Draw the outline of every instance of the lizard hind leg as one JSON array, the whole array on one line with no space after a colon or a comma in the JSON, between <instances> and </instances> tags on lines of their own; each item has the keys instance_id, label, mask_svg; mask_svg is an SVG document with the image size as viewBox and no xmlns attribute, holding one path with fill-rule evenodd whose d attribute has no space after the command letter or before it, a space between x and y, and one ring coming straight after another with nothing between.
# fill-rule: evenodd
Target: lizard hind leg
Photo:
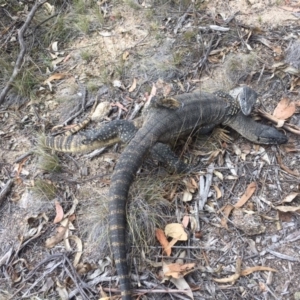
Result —
<instances>
[{"instance_id":1,"label":"lizard hind leg","mask_svg":"<svg viewBox=\"0 0 300 300\"><path fill-rule=\"evenodd\" d=\"M171 149L168 145L161 143L156 143L150 151L151 156L152 158L157 160L165 165L171 172L182 173L186 173L190 171L191 170L190 166L179 159Z\"/></svg>"}]
</instances>

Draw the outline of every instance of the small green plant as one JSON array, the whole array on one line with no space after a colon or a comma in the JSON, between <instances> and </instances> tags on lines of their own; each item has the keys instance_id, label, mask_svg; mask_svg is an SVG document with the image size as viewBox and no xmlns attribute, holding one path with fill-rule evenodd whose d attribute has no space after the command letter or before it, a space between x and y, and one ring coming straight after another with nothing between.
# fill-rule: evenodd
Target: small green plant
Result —
<instances>
[{"instance_id":1,"label":"small green plant","mask_svg":"<svg viewBox=\"0 0 300 300\"><path fill-rule=\"evenodd\" d=\"M134 0L126 0L125 2L127 5L133 9L138 10L142 9L141 8Z\"/></svg>"},{"instance_id":2,"label":"small green plant","mask_svg":"<svg viewBox=\"0 0 300 300\"><path fill-rule=\"evenodd\" d=\"M262 16L258 16L258 21L261 25L263 21L262 19Z\"/></svg>"},{"instance_id":3,"label":"small green plant","mask_svg":"<svg viewBox=\"0 0 300 300\"><path fill-rule=\"evenodd\" d=\"M73 1L73 6L76 14L85 14L87 11L88 6L89 6L87 2L88 2L90 1L80 0L77 0Z\"/></svg>"},{"instance_id":4,"label":"small green plant","mask_svg":"<svg viewBox=\"0 0 300 300\"><path fill-rule=\"evenodd\" d=\"M80 55L82 59L88 62L93 58L93 54L87 50L82 50L84 51L81 51Z\"/></svg>"},{"instance_id":5,"label":"small green plant","mask_svg":"<svg viewBox=\"0 0 300 300\"><path fill-rule=\"evenodd\" d=\"M57 190L56 188L50 181L41 179L38 179L34 181L34 185L32 189L35 194L42 198L50 200L54 198L55 198Z\"/></svg>"},{"instance_id":6,"label":"small green plant","mask_svg":"<svg viewBox=\"0 0 300 300\"><path fill-rule=\"evenodd\" d=\"M81 32L85 33L86 35L89 31L90 23L89 17L85 15L78 15L77 17L77 21L75 25L77 29Z\"/></svg>"},{"instance_id":7,"label":"small green plant","mask_svg":"<svg viewBox=\"0 0 300 300\"><path fill-rule=\"evenodd\" d=\"M183 33L183 38L185 41L190 43L190 42L194 41L194 40L197 35L197 31L188 30Z\"/></svg>"},{"instance_id":8,"label":"small green plant","mask_svg":"<svg viewBox=\"0 0 300 300\"><path fill-rule=\"evenodd\" d=\"M38 136L38 147L36 153L38 155L39 159L38 165L40 169L41 169L48 172L57 172L61 171L61 166L59 162L59 158L54 154L50 154L47 149L45 145L45 138L47 138L43 135Z\"/></svg>"},{"instance_id":9,"label":"small green plant","mask_svg":"<svg viewBox=\"0 0 300 300\"><path fill-rule=\"evenodd\" d=\"M90 92L94 92L98 90L99 86L99 82L95 83L97 82L89 81L87 84L87 90Z\"/></svg>"},{"instance_id":10,"label":"small green plant","mask_svg":"<svg viewBox=\"0 0 300 300\"><path fill-rule=\"evenodd\" d=\"M36 75L36 73L33 67L31 67L25 68L27 67L23 68L23 72L20 73L14 81L13 83L13 87L16 92L20 95L27 97L29 97L33 91L33 87L39 83L39 81Z\"/></svg>"},{"instance_id":11,"label":"small green plant","mask_svg":"<svg viewBox=\"0 0 300 300\"><path fill-rule=\"evenodd\" d=\"M148 9L146 13L146 16L147 20L152 20L154 16L154 10L152 9Z\"/></svg>"},{"instance_id":12,"label":"small green plant","mask_svg":"<svg viewBox=\"0 0 300 300\"><path fill-rule=\"evenodd\" d=\"M176 66L180 65L182 63L184 55L184 52L183 52L179 50L179 51L174 52L173 55L173 64Z\"/></svg>"}]
</instances>

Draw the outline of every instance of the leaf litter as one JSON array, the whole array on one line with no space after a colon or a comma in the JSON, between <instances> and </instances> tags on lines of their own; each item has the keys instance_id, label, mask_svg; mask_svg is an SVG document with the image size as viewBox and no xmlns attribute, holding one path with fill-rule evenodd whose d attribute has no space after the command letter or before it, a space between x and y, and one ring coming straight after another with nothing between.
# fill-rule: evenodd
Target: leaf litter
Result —
<instances>
[{"instance_id":1,"label":"leaf litter","mask_svg":"<svg viewBox=\"0 0 300 300\"><path fill-rule=\"evenodd\" d=\"M217 213L218 209L208 209L211 208L218 208L219 204L223 205L225 202L236 203L237 195L241 195L244 191L244 200L238 205L246 206L250 200L253 200L253 207L258 210L264 209L273 201L280 200L284 205L271 206L272 208L291 207L291 203L295 200L295 205L292 211L297 211L298 206L296 205L297 199L296 191L290 193L288 192L297 188L285 185L281 178L286 178L286 175L279 170L276 171L271 175L266 172L267 167L263 166L260 171L262 179L256 182L257 187L256 195L252 193L251 198L249 197L249 182L245 183L244 177L253 178L252 170L253 166L251 162L252 155L248 150L243 157L241 152L236 146L232 147L233 151L231 152L230 142L227 142L230 150L213 150L208 163L214 162L216 158L222 157L225 151L225 159L226 167L222 163L214 165L213 171L208 174L196 175L195 179L193 184L195 191L201 186L199 190L202 200L202 205L204 209L204 216L201 209L199 213L199 204L198 200L195 206L193 202L196 195L188 187L186 191L189 200L188 203L181 206L177 204L178 218L177 223L170 223L166 225L176 224L175 228L171 226L171 230L167 232L173 240L170 241L174 243L170 249L172 254L176 256L176 250L181 248L175 248L175 244L180 246L184 241L179 242L178 237L182 239L184 235L182 231L190 234L186 237L187 242L192 242L191 237L195 227L199 229L199 215L201 215L201 223L210 225L215 224L222 223L222 220ZM179 262L169 264L171 270L168 274L172 277L171 280L180 291L185 289L185 293L191 298L193 298L192 287L192 283L187 280L181 280L190 271L197 272L193 267L193 263L184 263L183 261L191 259L191 256L185 254ZM64 235L59 239L66 241L70 240L75 241L77 251L81 253L82 249L80 239L73 237L72 233L77 225L74 225L74 218L75 208L67 217L66 215L60 230ZM41 266L46 270L56 267L60 264L62 266L71 273L70 277L75 284L81 280L76 276L68 261L72 261L68 256L56 256L50 257L48 261L43 261ZM132 76L129 78L117 78L116 75L115 81L111 79L111 84L116 83L115 88L122 90L128 89L129 92L134 93L140 88L140 84L139 77ZM227 249L231 249L231 245L226 238L227 233L221 232L221 236L215 244L218 248L213 249L209 248L205 249L207 253L202 255L206 257L207 264L213 264L217 260L214 253L222 252L224 248L221 242L227 243ZM273 116L279 120L275 121L287 131L289 127L295 134L298 130L296 125L284 123L277 121L289 118L295 113L291 114L293 105L289 104L280 109L278 113ZM299 72L295 66L290 66L285 63L273 65L274 75L281 73L286 73L293 74L294 89L297 89L297 75ZM62 284L58 282L48 282L48 288L45 282L45 290L52 288L56 289L62 298L71 296L70 285ZM31 240L32 241L43 233L42 229L48 223L41 216L34 221L40 224L36 227L31 228L27 235L34 239ZM230 46L229 48L223 47L219 57L210 57L211 63L221 63L224 58L225 60L231 51L235 52L239 48ZM51 90L55 91L58 86L57 83L63 84L64 79L68 80L68 76L62 77L54 73L55 77L48 77L48 80L51 85ZM246 47L249 51L254 48L251 40L251 36L255 36L255 30L250 30L243 36ZM284 53L284 45L275 47L275 42L270 45L272 50L276 55L276 61L279 61ZM260 162L260 159L264 159L268 164L272 166L273 160L272 152L267 148L263 150L267 155L265 159L262 154L258 154L257 162ZM24 172L17 172L18 176L18 184L28 184L26 177L31 175L30 171ZM245 276L251 273L252 268L247 268L251 271L244 272L241 270L236 273L234 277L226 279L228 283L237 281L236 276ZM126 106L126 102L121 102L125 97L116 102L119 113L128 110L128 106ZM210 25L205 27L216 31L221 31L227 28L228 24L225 25L221 23L220 26ZM165 86L164 94L169 95L175 85L176 87L176 79L170 84ZM212 233L208 226L204 226L202 231L204 239L209 239ZM287 256L282 255L277 251L271 250L269 253L282 259L290 259L293 255ZM180 195L184 195L183 191L178 192L177 188L173 188L173 196L169 194L169 199L173 200ZM62 223L62 209L56 205L57 210L56 214L57 218L56 223ZM282 185L284 186L284 194L289 195L284 198L276 193L274 190ZM58 46L57 42L53 42L51 46L54 55L59 56ZM230 209L237 209L229 205L225 207L222 213L226 215L230 219ZM179 22L177 28L178 33L184 32L185 26L190 25ZM101 31L97 33L102 33L102 37L109 38L114 35L111 31L107 32ZM123 61L129 61L134 56L124 51ZM269 198L264 201L259 195L269 189ZM279 163L282 169L291 175L297 176L296 170L294 174L289 172L289 168L285 170L282 166L288 163L285 159L285 162ZM182 91L186 91L186 84L179 82L177 88ZM26 169L21 164L19 170L26 170L31 161L25 161ZM263 236L256 236L255 245L261 238L264 246L265 241ZM252 267L258 271L266 270L271 272L271 269L259 269L257 265L256 267ZM229 230L232 230L232 225L226 221L226 225ZM220 257L222 263L232 263L231 258L224 262ZM19 281L21 277L16 272L15 280ZM165 30L169 30L168 26L172 24L171 22L165 25ZM192 247L186 246L189 251L194 251ZM66 243L66 249L70 250L72 248ZM193 78L188 84L197 82ZM233 236L231 238L238 241L238 237ZM52 246L55 247L58 241L55 241ZM243 241L249 242L245 236ZM102 278L110 278L108 274ZM27 293L24 293L25 297L31 289L28 289ZM165 241L163 248L167 248ZM76 258L77 265L80 258ZM102 289L105 298L105 289ZM272 241L277 238L272 236ZM34 272L32 272L29 277L33 276ZM218 51L221 49L215 49L212 51ZM73 289L73 295L77 293ZM244 163L239 160L240 156ZM65 57L62 63L66 62ZM54 65L59 66L60 62ZM73 70L77 69L72 65ZM91 294L85 297L90 298ZM233 152L237 156L233 157ZM234 251L239 248L233 248ZM233 32L231 28L228 30ZM48 275L46 271L45 276ZM26 280L22 282L27 283ZM247 206L248 212L249 215L249 210ZM247 186L248 188L242 188ZM277 234L281 234L279 231ZM284 160L284 155L282 159ZM254 189L252 185L252 190ZM249 198L245 200L248 196Z\"/></svg>"}]
</instances>

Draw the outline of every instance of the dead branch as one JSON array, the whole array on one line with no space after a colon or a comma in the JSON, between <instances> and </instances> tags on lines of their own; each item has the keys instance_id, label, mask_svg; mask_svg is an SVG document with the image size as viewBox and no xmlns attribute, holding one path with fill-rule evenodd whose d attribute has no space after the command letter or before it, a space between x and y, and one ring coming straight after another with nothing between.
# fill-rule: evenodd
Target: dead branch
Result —
<instances>
[{"instance_id":1,"label":"dead branch","mask_svg":"<svg viewBox=\"0 0 300 300\"><path fill-rule=\"evenodd\" d=\"M13 180L11 179L9 179L7 183L5 185L0 193L0 205L1 205L6 195L7 195L11 188L13 183Z\"/></svg>"},{"instance_id":2,"label":"dead branch","mask_svg":"<svg viewBox=\"0 0 300 300\"><path fill-rule=\"evenodd\" d=\"M46 0L42 1L38 0L36 2L29 13L26 20L22 27L18 30L18 36L20 47L20 52L17 59L13 72L9 80L1 92L0 97L0 103L1 105L4 101L7 94L11 88L13 82L19 73L22 67L22 65L26 51L26 48L23 37L24 37L24 34L32 20L38 8L46 2Z\"/></svg>"}]
</instances>

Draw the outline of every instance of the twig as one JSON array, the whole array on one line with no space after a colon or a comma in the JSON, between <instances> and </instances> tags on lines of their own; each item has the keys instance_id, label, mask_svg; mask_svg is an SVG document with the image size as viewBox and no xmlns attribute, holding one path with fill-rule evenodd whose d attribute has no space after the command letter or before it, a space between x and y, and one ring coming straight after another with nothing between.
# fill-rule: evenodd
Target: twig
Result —
<instances>
[{"instance_id":1,"label":"twig","mask_svg":"<svg viewBox=\"0 0 300 300\"><path fill-rule=\"evenodd\" d=\"M295 134L300 135L300 128L297 126L293 124L284 123L282 127L283 128ZM261 109L258 109L258 113L267 119L276 124L280 121L279 119L273 116L265 111Z\"/></svg>"},{"instance_id":2,"label":"twig","mask_svg":"<svg viewBox=\"0 0 300 300\"><path fill-rule=\"evenodd\" d=\"M175 289L164 288L158 289L160 288L154 289L137 289L133 290L134 295L138 295L142 293L145 294L165 293L170 293L174 294L183 293L187 292L185 290ZM116 293L120 293L120 290L115 288L103 287L103 291ZM196 287L198 286L195 287L190 290L195 291L196 291L200 289L200 287Z\"/></svg>"},{"instance_id":3,"label":"twig","mask_svg":"<svg viewBox=\"0 0 300 300\"><path fill-rule=\"evenodd\" d=\"M108 147L102 147L104 148L97 149L92 152L88 154L84 155L85 158L92 159L103 153L107 148Z\"/></svg>"},{"instance_id":4,"label":"twig","mask_svg":"<svg viewBox=\"0 0 300 300\"><path fill-rule=\"evenodd\" d=\"M42 21L42 22L35 26L35 27L32 32L26 35L25 38L33 34L34 34L38 27L39 27L50 20L51 19L59 15L61 13L57 13L53 15L52 15L46 19Z\"/></svg>"},{"instance_id":5,"label":"twig","mask_svg":"<svg viewBox=\"0 0 300 300\"><path fill-rule=\"evenodd\" d=\"M38 8L46 2L46 0L45 0L41 2L37 0L33 7L28 15L26 20L22 27L18 30L18 36L20 47L20 52L17 59L13 72L9 80L2 91L1 90L0 99L0 103L1 105L4 101L7 94L11 88L13 82L19 73L22 67L22 65L26 51L26 47L23 38L24 34L32 20Z\"/></svg>"},{"instance_id":6,"label":"twig","mask_svg":"<svg viewBox=\"0 0 300 300\"><path fill-rule=\"evenodd\" d=\"M34 152L35 151L31 150L29 151L17 158L14 162L15 163L19 163L20 162L25 158L26 158L34 153Z\"/></svg>"},{"instance_id":7,"label":"twig","mask_svg":"<svg viewBox=\"0 0 300 300\"><path fill-rule=\"evenodd\" d=\"M178 30L181 28L183 23L191 12L192 6L193 5L190 5L184 14L180 17L179 17L176 25L173 32L175 33L173 34L177 34Z\"/></svg>"},{"instance_id":8,"label":"twig","mask_svg":"<svg viewBox=\"0 0 300 300\"><path fill-rule=\"evenodd\" d=\"M69 124L68 123L78 116L83 112L84 112L84 111L86 107L87 94L87 90L84 86L83 90L84 88L82 96L81 107L75 114L70 116L68 119L63 122L64 127L65 126ZM77 106L76 109L77 111Z\"/></svg>"},{"instance_id":9,"label":"twig","mask_svg":"<svg viewBox=\"0 0 300 300\"><path fill-rule=\"evenodd\" d=\"M195 64L196 70L200 70L200 72L202 72L207 63L209 55L213 48L216 48L219 43L221 39L220 36L214 45L213 44L213 40L214 42L215 35L213 35L207 47L206 46L206 51L205 53L196 64L196 66Z\"/></svg>"},{"instance_id":10,"label":"twig","mask_svg":"<svg viewBox=\"0 0 300 300\"><path fill-rule=\"evenodd\" d=\"M13 183L13 180L11 179L9 179L7 183L4 186L1 192L0 193L0 204L1 206L3 199L4 201L5 196L7 195L11 188Z\"/></svg>"}]
</instances>

